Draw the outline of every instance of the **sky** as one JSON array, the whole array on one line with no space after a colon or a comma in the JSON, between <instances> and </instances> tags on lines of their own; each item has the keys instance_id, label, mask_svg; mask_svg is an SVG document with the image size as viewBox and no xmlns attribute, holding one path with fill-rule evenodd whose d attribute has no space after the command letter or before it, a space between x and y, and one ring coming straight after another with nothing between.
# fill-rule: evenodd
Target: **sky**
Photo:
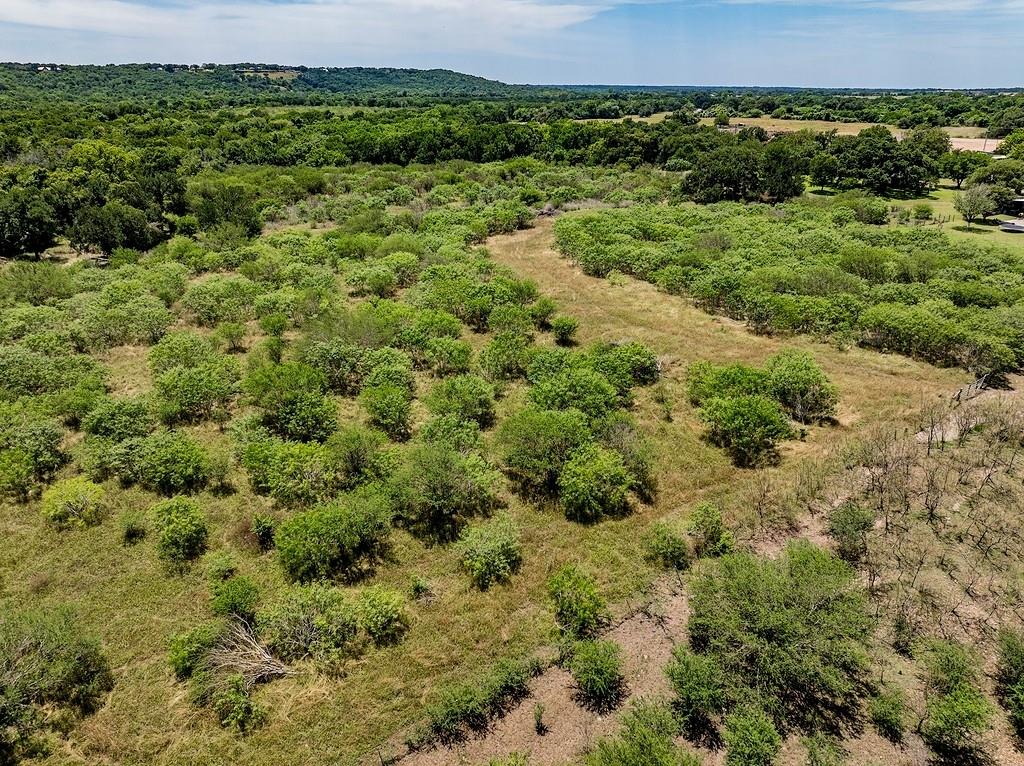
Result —
<instances>
[{"instance_id":1,"label":"sky","mask_svg":"<svg viewBox=\"0 0 1024 766\"><path fill-rule=\"evenodd\" d=\"M253 62L316 66L384 66L451 69L514 83L873 87L1004 87L1024 85L1024 0L88 0L0 0L0 61L63 63L226 63Z\"/></svg>"}]
</instances>

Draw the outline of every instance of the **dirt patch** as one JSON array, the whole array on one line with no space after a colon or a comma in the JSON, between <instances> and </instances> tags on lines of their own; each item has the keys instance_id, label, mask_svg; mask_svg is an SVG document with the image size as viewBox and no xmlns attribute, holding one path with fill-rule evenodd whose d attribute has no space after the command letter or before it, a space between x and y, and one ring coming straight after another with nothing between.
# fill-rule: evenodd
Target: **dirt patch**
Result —
<instances>
[{"instance_id":1,"label":"dirt patch","mask_svg":"<svg viewBox=\"0 0 1024 766\"><path fill-rule=\"evenodd\" d=\"M440 747L431 751L415 753L400 760L401 766L449 766L453 764L482 764L491 759L514 753L527 754L530 766L558 766L572 761L591 747L598 738L618 731L618 713L638 698L664 696L669 692L664 669L676 644L686 640L686 624L689 614L687 598L679 578L665 578L659 583L653 596L635 606L630 614L606 633L605 638L615 641L622 649L628 694L618 711L602 715L585 708L577 701L574 681L567 671L555 666L548 669L533 682L531 694L483 735L453 747ZM541 736L536 732L534 712L537 704L544 705L543 719L548 730Z\"/></svg>"}]
</instances>

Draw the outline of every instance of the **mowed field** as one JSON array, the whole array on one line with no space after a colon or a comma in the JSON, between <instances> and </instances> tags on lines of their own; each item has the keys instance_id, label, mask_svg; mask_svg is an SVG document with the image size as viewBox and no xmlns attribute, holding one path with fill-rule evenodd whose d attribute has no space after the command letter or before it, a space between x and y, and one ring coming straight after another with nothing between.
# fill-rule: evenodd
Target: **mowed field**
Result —
<instances>
[{"instance_id":1,"label":"mowed field","mask_svg":"<svg viewBox=\"0 0 1024 766\"><path fill-rule=\"evenodd\" d=\"M720 501L743 542L758 543L751 501L770 484L778 493L795 483L805 462L819 460L862 431L882 422L915 429L913 415L924 405L944 399L968 380L966 373L855 348L844 350L802 338L768 338L751 335L741 324L707 314L649 284L628 280L616 285L587 276L553 251L552 220L544 219L533 228L489 241L494 259L530 279L581 322L580 341L637 339L651 346L665 361L663 387L639 390L634 413L657 447L660 494L651 506L638 505L632 515L588 527L567 521L557 509L525 505L507 491L510 512L522 527L525 558L521 572L507 584L477 592L461 573L454 550L427 546L401 531L395 533L395 558L371 581L406 591L414 574L430 582L436 597L413 607L413 626L402 645L371 651L350 665L342 678L310 670L259 688L256 697L273 712L266 726L243 738L219 727L209 712L188 704L186 687L174 681L167 664L167 636L202 622L208 615L209 589L203 566L178 577L168 577L155 557L124 548L117 521L74 532L58 533L39 523L38 503L3 506L0 531L6 541L0 561L0 588L9 607L75 603L86 628L103 639L118 680L118 691L100 712L82 722L66 745L41 761L46 764L185 764L189 766L377 763L378 754L400 753L403 736L441 684L472 679L499 658L550 647L554 623L545 594L545 581L560 565L575 560L594 575L620 617L658 577L637 543L653 520L685 517L702 498ZM758 472L735 468L724 453L701 440L702 426L684 396L686 366L697 359L759 363L786 345L810 350L840 390L839 426L810 428L805 440L785 444L780 466ZM230 476L237 491L224 497L204 492L201 498L217 535L210 547L246 550L242 520L270 503L252 494L240 468ZM119 347L106 356L118 394L150 390L143 348ZM283 576L250 549L240 566L269 595L283 590ZM208 446L228 450L228 437L210 424L187 429ZM512 386L499 406L508 412L524 405L524 390ZM350 402L339 401L344 419L364 417ZM121 502L128 506L145 502L126 489ZM664 400L670 401L671 420L666 419Z\"/></svg>"}]
</instances>

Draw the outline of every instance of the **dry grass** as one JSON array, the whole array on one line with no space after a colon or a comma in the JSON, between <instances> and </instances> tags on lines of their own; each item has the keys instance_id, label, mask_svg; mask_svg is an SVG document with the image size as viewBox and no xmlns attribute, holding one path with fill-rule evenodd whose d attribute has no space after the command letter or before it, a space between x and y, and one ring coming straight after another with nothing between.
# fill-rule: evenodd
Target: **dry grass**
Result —
<instances>
[{"instance_id":1,"label":"dry grass","mask_svg":"<svg viewBox=\"0 0 1024 766\"><path fill-rule=\"evenodd\" d=\"M843 351L802 338L783 340L753 336L736 323L708 315L646 283L630 281L620 287L587 277L552 251L551 221L541 221L537 228L491 241L492 256L538 284L581 322L582 341L640 339L669 359L665 389L675 400L673 421L667 422L650 389L639 392L635 412L658 446L661 492L655 505L638 507L632 516L588 527L567 522L556 509L527 507L509 494L509 510L524 529L525 560L520 575L483 593L471 588L451 549L429 548L402 532L395 532L394 560L383 566L374 581L407 591L413 573L430 582L436 598L412 606L413 626L402 645L372 650L351 665L342 679L305 672L258 687L255 697L272 711L267 726L244 739L221 729L207 712L193 708L167 666L166 643L170 635L209 619L209 591L201 562L183 575L171 575L158 561L151 538L130 549L120 543L120 515L148 508L157 498L140 490L112 490L115 506L103 525L60 534L40 523L38 504L4 506L0 518L0 602L4 606L74 604L87 627L102 638L115 669L117 686L107 705L73 732L71 743L39 762L47 764L137 764L207 766L230 763L275 766L280 763L352 764L372 754L416 720L438 684L468 679L501 657L549 645L553 623L544 594L545 579L561 564L574 559L593 572L620 616L657 575L638 552L637 540L653 519L684 516L699 498L717 497L731 510L751 503L769 479L779 487L795 481L803 465L828 453L835 444L873 424L909 422L910 413L960 387L965 374L857 349ZM810 349L839 386L843 399L839 427L811 429L806 441L787 444L781 467L761 472L739 471L719 451L701 442L699 423L683 396L685 365L698 358L760 362L785 344ZM242 471L234 469L235 495L200 495L210 521L212 549L235 549L242 573L254 579L269 602L286 585L272 554L260 556L237 546L237 532L257 510L269 509L268 500L251 495ZM144 353L118 348L106 356L119 392L130 393L146 379ZM230 441L212 425L191 430L208 445L227 450ZM524 392L513 386L499 406L505 411L520 405ZM40 572L49 576L40 589Z\"/></svg>"}]
</instances>

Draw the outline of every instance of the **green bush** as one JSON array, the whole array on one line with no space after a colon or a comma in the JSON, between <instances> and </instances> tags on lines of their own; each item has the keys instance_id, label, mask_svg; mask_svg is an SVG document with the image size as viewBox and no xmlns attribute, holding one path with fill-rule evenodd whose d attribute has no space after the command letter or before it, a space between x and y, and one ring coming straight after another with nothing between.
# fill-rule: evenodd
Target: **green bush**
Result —
<instances>
[{"instance_id":1,"label":"green bush","mask_svg":"<svg viewBox=\"0 0 1024 766\"><path fill-rule=\"evenodd\" d=\"M399 593L379 586L365 589L360 595L358 603L358 619L360 627L366 632L374 643L380 647L399 643L411 625L404 598Z\"/></svg>"},{"instance_id":2,"label":"green bush","mask_svg":"<svg viewBox=\"0 0 1024 766\"><path fill-rule=\"evenodd\" d=\"M82 430L89 434L104 437L116 442L135 437L143 437L153 430L155 425L146 402L138 399L107 399L96 403L95 407L83 417L81 422Z\"/></svg>"},{"instance_id":3,"label":"green bush","mask_svg":"<svg viewBox=\"0 0 1024 766\"><path fill-rule=\"evenodd\" d=\"M690 547L685 533L674 524L663 522L653 524L644 539L644 545L648 559L664 569L681 571L687 569L690 563Z\"/></svg>"},{"instance_id":4,"label":"green bush","mask_svg":"<svg viewBox=\"0 0 1024 766\"><path fill-rule=\"evenodd\" d=\"M376 387L365 387L360 395L360 402L367 412L371 423L382 430L392 438L398 440L403 440L408 437L410 430L411 406L411 397L407 388L386 384Z\"/></svg>"},{"instance_id":5,"label":"green bush","mask_svg":"<svg viewBox=\"0 0 1024 766\"><path fill-rule=\"evenodd\" d=\"M201 445L186 434L175 431L157 431L135 444L131 440L124 442L127 451L134 451L134 456L129 456L129 461L121 474L122 480L136 478L144 487L165 495L172 495L177 493L198 491L206 485L210 478L211 468L209 457Z\"/></svg>"},{"instance_id":6,"label":"green bush","mask_svg":"<svg viewBox=\"0 0 1024 766\"><path fill-rule=\"evenodd\" d=\"M245 678L236 674L229 677L224 688L214 695L212 702L212 708L221 726L233 729L244 735L264 724L268 716L267 711L253 700Z\"/></svg>"},{"instance_id":7,"label":"green bush","mask_svg":"<svg viewBox=\"0 0 1024 766\"><path fill-rule=\"evenodd\" d=\"M430 419L417 433L420 440L426 443L443 445L460 453L466 454L480 449L482 442L482 435L478 424L474 421L467 421L453 415Z\"/></svg>"},{"instance_id":8,"label":"green bush","mask_svg":"<svg viewBox=\"0 0 1024 766\"><path fill-rule=\"evenodd\" d=\"M301 441L324 441L338 428L337 412L333 401L325 395L328 379L318 370L299 362L288 362L281 364L267 364L259 365L250 370L243 381L243 388L253 404L260 408L262 420L265 426L283 438Z\"/></svg>"},{"instance_id":9,"label":"green bush","mask_svg":"<svg viewBox=\"0 0 1024 766\"><path fill-rule=\"evenodd\" d=\"M251 579L243 576L234 576L214 585L211 606L213 613L219 616L235 616L250 622L254 619L260 597L259 588Z\"/></svg>"},{"instance_id":10,"label":"green bush","mask_svg":"<svg viewBox=\"0 0 1024 766\"><path fill-rule=\"evenodd\" d=\"M617 408L617 393L606 377L595 371L584 368L571 368L559 374L541 381L532 387L529 392L530 401L543 410L560 410L577 409L595 420L605 416Z\"/></svg>"},{"instance_id":11,"label":"green bush","mask_svg":"<svg viewBox=\"0 0 1024 766\"><path fill-rule=\"evenodd\" d=\"M571 564L563 567L547 581L547 590L555 610L555 618L563 632L569 637L580 638L591 638L607 622L609 615L605 601L598 591L593 577Z\"/></svg>"},{"instance_id":12,"label":"green bush","mask_svg":"<svg viewBox=\"0 0 1024 766\"><path fill-rule=\"evenodd\" d=\"M426 400L427 408L436 416L454 415L464 420L474 420L484 429L493 423L495 416L495 391L492 385L480 377L473 375L461 375L443 381L434 386Z\"/></svg>"},{"instance_id":13,"label":"green bush","mask_svg":"<svg viewBox=\"0 0 1024 766\"><path fill-rule=\"evenodd\" d=\"M689 627L691 647L699 654L716 660L736 698L756 698L777 719L810 724L842 710L857 708L868 668L866 645L872 626L866 611L866 597L847 563L806 541L791 542L777 559L768 560L745 554L729 554L698 570L691 586Z\"/></svg>"},{"instance_id":14,"label":"green bush","mask_svg":"<svg viewBox=\"0 0 1024 766\"><path fill-rule=\"evenodd\" d=\"M161 557L173 564L180 565L197 558L206 550L208 535L208 531L205 517L198 503L190 498L176 497L157 504L151 509L158 535L157 548Z\"/></svg>"},{"instance_id":15,"label":"green bush","mask_svg":"<svg viewBox=\"0 0 1024 766\"><path fill-rule=\"evenodd\" d=\"M497 487L500 477L476 454L462 454L442 444L416 444L407 454L406 460L392 476L388 490L397 519L415 534L431 540L446 542L455 539L461 529L471 517L487 514L498 505Z\"/></svg>"},{"instance_id":16,"label":"green bush","mask_svg":"<svg viewBox=\"0 0 1024 766\"><path fill-rule=\"evenodd\" d=\"M781 738L771 719L761 709L746 707L733 712L726 716L723 735L726 745L726 766L771 766L775 761L781 747Z\"/></svg>"},{"instance_id":17,"label":"green bush","mask_svg":"<svg viewBox=\"0 0 1024 766\"><path fill-rule=\"evenodd\" d=\"M431 339L426 343L425 358L430 368L435 375L443 377L458 374L463 374L469 371L472 358L472 347L465 341L444 337Z\"/></svg>"},{"instance_id":18,"label":"green bush","mask_svg":"<svg viewBox=\"0 0 1024 766\"><path fill-rule=\"evenodd\" d=\"M674 695L673 707L683 725L692 730L707 726L713 717L723 710L726 704L725 679L721 669L714 658L696 654L686 646L680 645L673 650L673 656L665 670Z\"/></svg>"},{"instance_id":19,"label":"green bush","mask_svg":"<svg viewBox=\"0 0 1024 766\"><path fill-rule=\"evenodd\" d=\"M77 477L57 482L42 494L42 513L46 519L60 529L89 526L99 523L105 512L105 492L103 488L83 477Z\"/></svg>"},{"instance_id":20,"label":"green bush","mask_svg":"<svg viewBox=\"0 0 1024 766\"><path fill-rule=\"evenodd\" d=\"M921 736L929 747L944 757L951 758L956 757L963 758L976 753L983 748L982 738L992 727L992 721L995 711L979 686L980 675L977 657L966 647L953 641L936 641L928 646L924 656L926 691L926 716L920 727Z\"/></svg>"},{"instance_id":21,"label":"green bush","mask_svg":"<svg viewBox=\"0 0 1024 766\"><path fill-rule=\"evenodd\" d=\"M732 532L726 528L720 508L711 502L701 502L690 512L689 531L693 541L694 553L699 558L721 556L732 552L735 544Z\"/></svg>"},{"instance_id":22,"label":"green bush","mask_svg":"<svg viewBox=\"0 0 1024 766\"><path fill-rule=\"evenodd\" d=\"M556 316L550 323L552 333L557 344L563 346L572 346L575 342L575 337L579 327L579 323L577 319L567 316Z\"/></svg>"},{"instance_id":23,"label":"green bush","mask_svg":"<svg viewBox=\"0 0 1024 766\"><path fill-rule=\"evenodd\" d=\"M17 763L22 756L31 757L40 753L36 734L42 734L44 724L58 714L77 716L87 715L98 708L103 698L114 686L114 676L99 643L84 633L72 613L65 608L49 608L44 611L19 612L7 611L0 623L0 675L3 679L3 694L0 700L0 757L7 763Z\"/></svg>"},{"instance_id":24,"label":"green bush","mask_svg":"<svg viewBox=\"0 0 1024 766\"><path fill-rule=\"evenodd\" d=\"M867 553L868 547L867 535L874 527L875 517L872 511L853 502L846 502L829 512L827 529L829 536L836 542L836 552L846 561L855 564L862 560Z\"/></svg>"},{"instance_id":25,"label":"green bush","mask_svg":"<svg viewBox=\"0 0 1024 766\"><path fill-rule=\"evenodd\" d=\"M176 367L192 368L216 361L216 350L207 338L194 331L186 330L166 334L150 349L148 359L152 375L156 377Z\"/></svg>"},{"instance_id":26,"label":"green bush","mask_svg":"<svg viewBox=\"0 0 1024 766\"><path fill-rule=\"evenodd\" d=\"M633 483L620 454L593 444L578 450L564 466L559 476L558 482L560 502L568 519L585 522L595 522L606 516L620 516L629 512L628 495Z\"/></svg>"},{"instance_id":27,"label":"green bush","mask_svg":"<svg viewBox=\"0 0 1024 766\"><path fill-rule=\"evenodd\" d=\"M310 658L319 663L334 665L358 653L359 616L357 606L341 591L325 584L292 587L282 599L259 613L257 620L260 636L274 655L287 662L292 662Z\"/></svg>"},{"instance_id":28,"label":"green bush","mask_svg":"<svg viewBox=\"0 0 1024 766\"><path fill-rule=\"evenodd\" d=\"M551 321L557 310L557 305L550 297L542 296L535 301L529 308L530 315L535 325L539 329L547 329L551 327Z\"/></svg>"},{"instance_id":29,"label":"green bush","mask_svg":"<svg viewBox=\"0 0 1024 766\"><path fill-rule=\"evenodd\" d=\"M462 565L476 586L485 591L491 584L508 580L514 572L518 570L522 560L522 546L520 540L521 531L509 515L501 515L489 521L474 527L467 528L460 537L456 547Z\"/></svg>"},{"instance_id":30,"label":"green bush","mask_svg":"<svg viewBox=\"0 0 1024 766\"><path fill-rule=\"evenodd\" d=\"M439 692L436 700L427 706L426 714L428 721L424 730L420 732L414 744L420 746L436 741L448 744L462 741L469 731L483 731L489 722L507 712L514 704L528 695L530 682L541 670L540 662L532 659L522 660L502 659L491 670L476 682L443 687Z\"/></svg>"},{"instance_id":31,"label":"green bush","mask_svg":"<svg viewBox=\"0 0 1024 766\"><path fill-rule=\"evenodd\" d=\"M642 432L631 415L621 410L613 413L595 425L595 433L599 442L605 447L612 450L620 455L632 479L632 489L646 502L653 502L657 494L658 483L655 471L656 454L652 444Z\"/></svg>"},{"instance_id":32,"label":"green bush","mask_svg":"<svg viewBox=\"0 0 1024 766\"><path fill-rule=\"evenodd\" d=\"M278 526L274 538L279 561L288 578L294 581L307 582L341 577L349 580L358 579L377 563L389 548L389 513L377 498L357 495L340 500L291 517Z\"/></svg>"},{"instance_id":33,"label":"green bush","mask_svg":"<svg viewBox=\"0 0 1024 766\"><path fill-rule=\"evenodd\" d=\"M908 714L908 708L903 694L897 689L882 690L868 701L868 714L872 723L880 735L894 743L902 742Z\"/></svg>"},{"instance_id":34,"label":"green bush","mask_svg":"<svg viewBox=\"0 0 1024 766\"><path fill-rule=\"evenodd\" d=\"M576 451L591 441L592 435L585 416L578 411L546 411L527 409L518 412L505 419L499 427L497 440L505 470L521 492L528 496L553 496L557 493L559 477L565 465Z\"/></svg>"},{"instance_id":35,"label":"green bush","mask_svg":"<svg viewBox=\"0 0 1024 766\"><path fill-rule=\"evenodd\" d=\"M168 643L169 648L168 660L175 677L180 681L186 680L201 670L206 657L209 652L218 642L222 634L224 626L221 622L211 622L196 627L184 632L172 635Z\"/></svg>"},{"instance_id":36,"label":"green bush","mask_svg":"<svg viewBox=\"0 0 1024 766\"><path fill-rule=\"evenodd\" d=\"M585 766L700 766L702 760L694 754L686 752L676 746L675 741L678 725L671 710L659 703L648 701L641 701L623 717L621 731L616 736L600 738L592 751L585 756Z\"/></svg>"},{"instance_id":37,"label":"green bush","mask_svg":"<svg viewBox=\"0 0 1024 766\"><path fill-rule=\"evenodd\" d=\"M512 380L521 377L525 371L530 343L530 339L519 334L506 332L497 334L480 352L478 356L478 364L484 376L488 379L494 381Z\"/></svg>"},{"instance_id":38,"label":"green bush","mask_svg":"<svg viewBox=\"0 0 1024 766\"><path fill-rule=\"evenodd\" d=\"M764 371L741 364L718 366L706 361L699 361L691 365L687 371L687 394L691 403L696 406L702 406L707 402L716 398L731 398L735 397L761 395L767 392L767 375Z\"/></svg>"},{"instance_id":39,"label":"green bush","mask_svg":"<svg viewBox=\"0 0 1024 766\"><path fill-rule=\"evenodd\" d=\"M999 697L1008 712L1011 724L1018 733L1024 732L1024 633L1008 628L1003 628L999 633L998 639L999 655L997 670L997 678Z\"/></svg>"},{"instance_id":40,"label":"green bush","mask_svg":"<svg viewBox=\"0 0 1024 766\"><path fill-rule=\"evenodd\" d=\"M609 711L617 705L625 691L625 679L622 672L621 648L612 640L588 640L576 643L572 648L572 654L569 664L569 669L576 683L579 696L586 706L598 711Z\"/></svg>"},{"instance_id":41,"label":"green bush","mask_svg":"<svg viewBox=\"0 0 1024 766\"><path fill-rule=\"evenodd\" d=\"M765 369L767 374L766 391L783 406L793 419L801 423L817 422L834 419L837 411L838 392L809 353L795 350L784 350L768 360Z\"/></svg>"},{"instance_id":42,"label":"green bush","mask_svg":"<svg viewBox=\"0 0 1024 766\"><path fill-rule=\"evenodd\" d=\"M197 422L211 417L218 410L225 411L236 392L239 375L237 362L229 357L200 365L188 367L172 367L158 376L154 382L156 394L156 407L162 421L168 424Z\"/></svg>"},{"instance_id":43,"label":"green bush","mask_svg":"<svg viewBox=\"0 0 1024 766\"><path fill-rule=\"evenodd\" d=\"M738 466L753 466L775 457L778 441L792 437L792 430L782 408L776 401L760 395L710 399L706 402L701 412L701 418L707 425L707 436L711 442L726 449Z\"/></svg>"}]
</instances>

